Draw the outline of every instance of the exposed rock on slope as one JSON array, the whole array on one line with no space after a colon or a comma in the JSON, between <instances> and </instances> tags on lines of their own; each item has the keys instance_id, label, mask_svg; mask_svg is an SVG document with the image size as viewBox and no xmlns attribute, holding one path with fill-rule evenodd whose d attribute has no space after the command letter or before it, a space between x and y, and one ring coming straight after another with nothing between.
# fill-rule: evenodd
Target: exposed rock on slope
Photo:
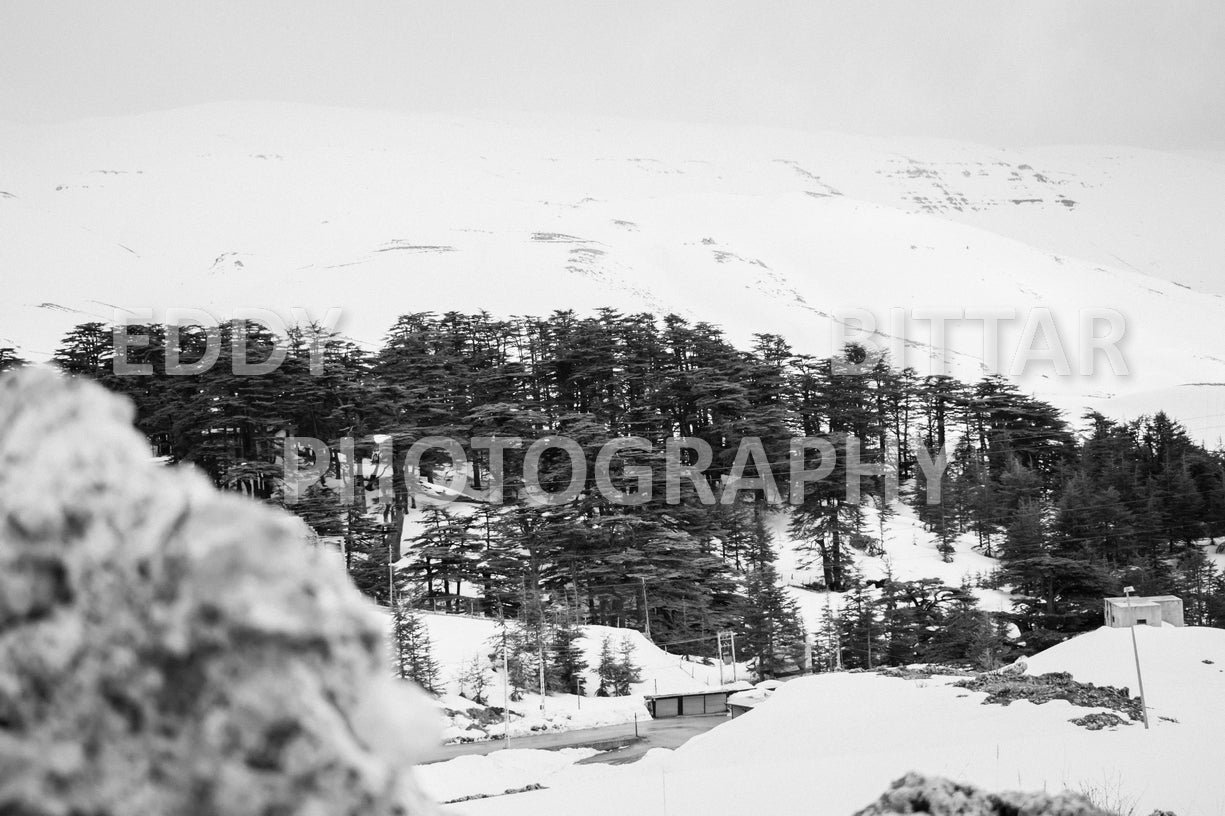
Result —
<instances>
[{"instance_id":1,"label":"exposed rock on slope","mask_svg":"<svg viewBox=\"0 0 1225 816\"><path fill-rule=\"evenodd\" d=\"M988 693L984 703L1007 705L1013 701L1022 699L1038 705L1054 700L1065 700L1075 706L1105 708L1125 713L1135 722L1144 719L1140 700L1130 696L1129 690L1078 682L1065 672L1051 672L1039 676L987 673L956 683L958 687Z\"/></svg>"},{"instance_id":2,"label":"exposed rock on slope","mask_svg":"<svg viewBox=\"0 0 1225 816\"><path fill-rule=\"evenodd\" d=\"M890 814L930 814L934 816L1114 816L1094 806L1088 799L1079 795L1065 792L1059 794L1007 792L1003 793L986 793L972 786L937 777L929 777L916 773L911 773L894 782L890 789L871 805L858 812L855 816L886 816Z\"/></svg>"},{"instance_id":3,"label":"exposed rock on slope","mask_svg":"<svg viewBox=\"0 0 1225 816\"><path fill-rule=\"evenodd\" d=\"M289 518L247 500L219 494L189 473L153 465L144 440L130 427L130 407L93 384L63 379L49 370L30 370L0 380L0 813L26 816L180 814L231 816L282 814L430 814L407 769L437 734L436 716L418 691L388 678L379 618L340 574L306 552Z\"/></svg>"}]
</instances>

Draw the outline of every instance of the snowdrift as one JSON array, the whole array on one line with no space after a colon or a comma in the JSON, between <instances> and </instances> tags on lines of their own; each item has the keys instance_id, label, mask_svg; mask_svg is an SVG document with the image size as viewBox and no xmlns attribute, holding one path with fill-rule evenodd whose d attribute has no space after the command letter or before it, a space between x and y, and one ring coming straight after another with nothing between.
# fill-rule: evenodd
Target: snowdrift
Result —
<instances>
[{"instance_id":1,"label":"snowdrift","mask_svg":"<svg viewBox=\"0 0 1225 816\"><path fill-rule=\"evenodd\" d=\"M904 680L861 672L805 677L783 685L763 706L694 739L669 756L654 756L650 763L608 768L582 767L557 774L550 790L473 804L461 812L505 816L585 813L594 816L630 812L653 816L743 812L849 814L873 801L895 779L911 770L967 782L989 790L1068 790L1087 794L1098 804L1122 813L1169 809L1183 816L1217 816L1225 812L1225 789L1219 783L1219 760L1212 751L1225 727L1225 631L1169 627L1140 633L1146 685L1154 701L1152 731L1139 723L1093 732L1068 722L1093 710L1058 701L1041 704L982 705L984 695L951 686L948 679ZM1129 632L1101 629L1062 644L1029 660L1030 672L1069 671L1079 680L1134 686Z\"/></svg>"}]
</instances>

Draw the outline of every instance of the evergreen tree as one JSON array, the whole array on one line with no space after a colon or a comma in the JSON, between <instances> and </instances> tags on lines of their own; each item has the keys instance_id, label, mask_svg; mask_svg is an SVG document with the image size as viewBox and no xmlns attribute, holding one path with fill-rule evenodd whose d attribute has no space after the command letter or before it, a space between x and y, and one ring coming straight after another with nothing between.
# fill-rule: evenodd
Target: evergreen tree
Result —
<instances>
[{"instance_id":1,"label":"evergreen tree","mask_svg":"<svg viewBox=\"0 0 1225 816\"><path fill-rule=\"evenodd\" d=\"M563 693L585 694L585 681L584 672L589 668L581 641L583 637L582 629L566 621L554 627L550 653L549 677L551 690Z\"/></svg>"},{"instance_id":2,"label":"evergreen tree","mask_svg":"<svg viewBox=\"0 0 1225 816\"><path fill-rule=\"evenodd\" d=\"M18 368L26 365L26 361L17 355L15 349L8 347L0 347L0 372L13 368Z\"/></svg>"},{"instance_id":3,"label":"evergreen tree","mask_svg":"<svg viewBox=\"0 0 1225 816\"><path fill-rule=\"evenodd\" d=\"M486 691L489 685L489 680L487 671L481 660L480 656L476 655L471 659L463 663L456 678L460 695L480 705L484 705L488 702Z\"/></svg>"},{"instance_id":4,"label":"evergreen tree","mask_svg":"<svg viewBox=\"0 0 1225 816\"><path fill-rule=\"evenodd\" d=\"M803 665L805 634L797 604L781 584L774 563L775 558L772 537L765 524L764 512L758 506L753 513L754 536L751 565L745 579L746 603L741 631L742 653L753 661L759 680L798 671Z\"/></svg>"},{"instance_id":5,"label":"evergreen tree","mask_svg":"<svg viewBox=\"0 0 1225 816\"><path fill-rule=\"evenodd\" d=\"M860 668L871 669L885 664L888 658L883 646L885 630L878 618L877 602L858 575L852 579L848 592L843 595L842 606L839 613L839 630L844 663L847 668Z\"/></svg>"},{"instance_id":6,"label":"evergreen tree","mask_svg":"<svg viewBox=\"0 0 1225 816\"><path fill-rule=\"evenodd\" d=\"M597 696L604 697L613 696L617 687L618 665L618 659L611 636L606 635L602 640L597 668L598 683Z\"/></svg>"},{"instance_id":7,"label":"evergreen tree","mask_svg":"<svg viewBox=\"0 0 1225 816\"><path fill-rule=\"evenodd\" d=\"M617 657L616 670L614 674L614 695L619 696L629 696L632 692L632 685L641 682L641 676L640 669L634 658L635 648L628 637L623 637L617 649Z\"/></svg>"},{"instance_id":8,"label":"evergreen tree","mask_svg":"<svg viewBox=\"0 0 1225 816\"><path fill-rule=\"evenodd\" d=\"M501 672L501 666L506 665L506 675L500 678L509 690L509 698L513 701L521 701L525 692L534 687L536 678L534 658L534 651L528 647L520 626L512 620L501 618L495 631L488 644L491 650L489 658L496 671Z\"/></svg>"},{"instance_id":9,"label":"evergreen tree","mask_svg":"<svg viewBox=\"0 0 1225 816\"><path fill-rule=\"evenodd\" d=\"M605 636L601 643L600 657L597 672L599 679L597 696L628 696L632 691L632 685L641 681L640 670L634 660L634 647L629 638L623 637L615 644L611 636Z\"/></svg>"},{"instance_id":10,"label":"evergreen tree","mask_svg":"<svg viewBox=\"0 0 1225 816\"><path fill-rule=\"evenodd\" d=\"M428 629L423 616L413 608L408 601L398 601L394 608L394 630L397 677L412 680L431 693L436 694L440 692L439 667L432 655L432 646Z\"/></svg>"}]
</instances>

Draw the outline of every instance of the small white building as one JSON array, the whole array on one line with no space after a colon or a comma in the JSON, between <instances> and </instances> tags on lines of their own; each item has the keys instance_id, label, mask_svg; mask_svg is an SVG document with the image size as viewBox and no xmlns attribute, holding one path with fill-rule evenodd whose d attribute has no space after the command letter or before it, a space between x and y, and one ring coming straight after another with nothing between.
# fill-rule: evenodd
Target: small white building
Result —
<instances>
[{"instance_id":1,"label":"small white building","mask_svg":"<svg viewBox=\"0 0 1225 816\"><path fill-rule=\"evenodd\" d=\"M1160 626L1166 624L1180 627L1184 626L1183 602L1180 598L1170 595L1160 596L1139 596L1106 598L1104 605L1105 624L1110 627L1125 628L1134 625Z\"/></svg>"}]
</instances>

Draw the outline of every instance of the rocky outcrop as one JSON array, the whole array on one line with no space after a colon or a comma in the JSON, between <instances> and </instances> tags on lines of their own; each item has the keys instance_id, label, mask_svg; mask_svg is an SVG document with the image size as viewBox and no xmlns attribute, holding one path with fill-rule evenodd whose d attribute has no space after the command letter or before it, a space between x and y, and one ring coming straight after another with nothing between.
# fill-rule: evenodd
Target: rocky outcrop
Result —
<instances>
[{"instance_id":1,"label":"rocky outcrop","mask_svg":"<svg viewBox=\"0 0 1225 816\"><path fill-rule=\"evenodd\" d=\"M1038 705L1054 700L1065 700L1075 706L1109 709L1127 714L1133 721L1141 721L1144 717L1140 699L1129 696L1129 690L1106 686L1099 686L1074 680L1070 674L1062 672L1053 672L1037 676L1021 674L1004 675L997 673L987 673L954 684L958 687L988 693L984 703L1006 705L1017 700L1025 700Z\"/></svg>"},{"instance_id":2,"label":"rocky outcrop","mask_svg":"<svg viewBox=\"0 0 1225 816\"><path fill-rule=\"evenodd\" d=\"M911 773L893 783L890 789L871 805L857 812L856 816L886 816L890 814L929 814L933 816L1116 816L1095 806L1083 796L1066 792L1060 794L1007 792L1003 793L988 793L968 785L937 777L929 777L916 773Z\"/></svg>"},{"instance_id":3,"label":"rocky outcrop","mask_svg":"<svg viewBox=\"0 0 1225 816\"><path fill-rule=\"evenodd\" d=\"M410 766L437 739L436 715L419 691L389 678L381 620L336 567L305 547L291 517L246 499L218 493L189 471L155 465L144 440L131 428L129 404L88 382L68 380L49 370L29 370L0 379L0 812L9 816L180 816L324 816L433 813L414 786Z\"/></svg>"}]
</instances>

